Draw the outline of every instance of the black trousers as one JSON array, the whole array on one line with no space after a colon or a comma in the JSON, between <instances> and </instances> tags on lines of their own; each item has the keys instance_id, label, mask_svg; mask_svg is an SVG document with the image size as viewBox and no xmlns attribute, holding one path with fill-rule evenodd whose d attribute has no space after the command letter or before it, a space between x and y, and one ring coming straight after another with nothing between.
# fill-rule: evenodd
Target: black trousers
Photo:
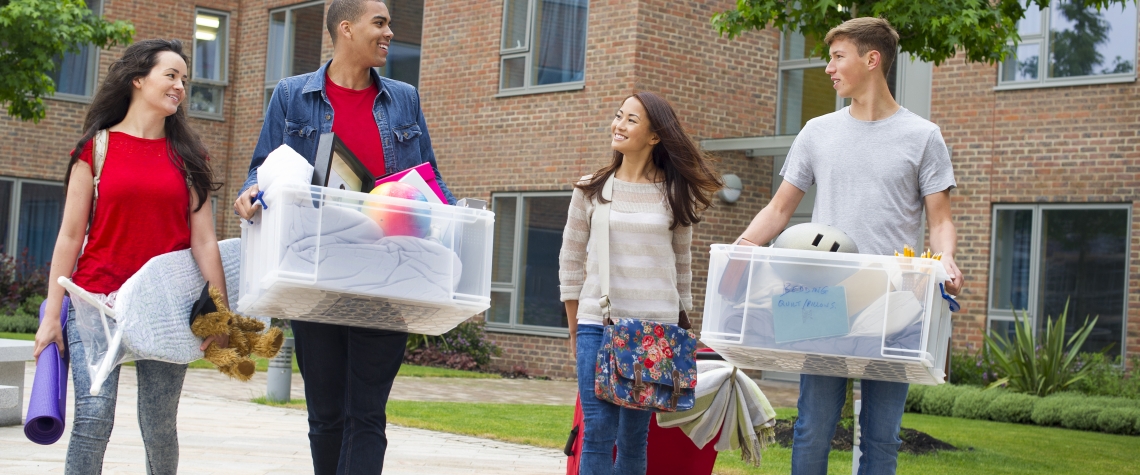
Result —
<instances>
[{"instance_id":1,"label":"black trousers","mask_svg":"<svg viewBox=\"0 0 1140 475\"><path fill-rule=\"evenodd\" d=\"M305 394L308 412L309 436L315 475L381 474L387 443L385 434L386 418L385 409L394 379L401 365L408 333L396 332L299 321L293 321L296 356L305 387Z\"/></svg>"}]
</instances>

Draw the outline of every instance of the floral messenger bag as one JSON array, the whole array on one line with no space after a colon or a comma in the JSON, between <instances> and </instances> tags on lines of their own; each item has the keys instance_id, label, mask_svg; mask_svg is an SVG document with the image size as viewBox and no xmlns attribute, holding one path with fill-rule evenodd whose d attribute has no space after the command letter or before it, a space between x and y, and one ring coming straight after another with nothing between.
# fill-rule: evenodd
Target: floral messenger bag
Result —
<instances>
[{"instance_id":1,"label":"floral messenger bag","mask_svg":"<svg viewBox=\"0 0 1140 475\"><path fill-rule=\"evenodd\" d=\"M671 412L688 410L694 406L697 375L695 359L697 339L691 331L678 325L633 319L621 319L615 322L610 319L609 282L609 218L614 176L611 174L604 185L599 202L592 216L591 232L596 234L599 259L601 294L599 301L605 327L596 365L595 394L599 399L624 407L657 412ZM681 323L687 328L687 318L682 318Z\"/></svg>"}]
</instances>

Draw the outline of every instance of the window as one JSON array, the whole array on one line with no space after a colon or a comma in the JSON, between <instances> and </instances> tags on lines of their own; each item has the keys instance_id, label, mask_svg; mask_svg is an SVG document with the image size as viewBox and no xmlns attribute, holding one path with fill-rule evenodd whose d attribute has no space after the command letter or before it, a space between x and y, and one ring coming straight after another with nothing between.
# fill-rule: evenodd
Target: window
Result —
<instances>
[{"instance_id":1,"label":"window","mask_svg":"<svg viewBox=\"0 0 1140 475\"><path fill-rule=\"evenodd\" d=\"M32 269L40 268L50 262L62 217L64 196L62 184L43 181L0 177L0 244L4 253L20 259L20 264Z\"/></svg>"},{"instance_id":2,"label":"window","mask_svg":"<svg viewBox=\"0 0 1140 475\"><path fill-rule=\"evenodd\" d=\"M1032 320L1036 332L1045 327L1046 317L1056 319L1068 303L1067 334L1071 335L1087 318L1097 317L1097 323L1081 351L1108 349L1109 355L1122 354L1126 311L1130 216L1131 205L998 205L994 207L988 318L988 330L1005 335L1013 335L1014 311L1020 317L1024 311Z\"/></svg>"},{"instance_id":3,"label":"window","mask_svg":"<svg viewBox=\"0 0 1140 475\"><path fill-rule=\"evenodd\" d=\"M266 106L279 79L315 71L321 66L321 41L325 30L324 19L324 1L317 1L270 11L270 18L264 98Z\"/></svg>"},{"instance_id":4,"label":"window","mask_svg":"<svg viewBox=\"0 0 1140 475\"><path fill-rule=\"evenodd\" d=\"M199 9L196 13L191 79L189 111L197 116L215 117L220 118L222 114L223 99L228 77L228 14Z\"/></svg>"},{"instance_id":5,"label":"window","mask_svg":"<svg viewBox=\"0 0 1140 475\"><path fill-rule=\"evenodd\" d=\"M384 67L378 70L379 74L386 77L407 83L418 88L420 65L423 21L423 0L386 0L386 4L392 18L393 40L390 44L386 63Z\"/></svg>"},{"instance_id":6,"label":"window","mask_svg":"<svg viewBox=\"0 0 1140 475\"><path fill-rule=\"evenodd\" d=\"M814 56L814 50L819 40L796 32L786 31L782 36L781 54L779 65L779 98L777 116L777 135L793 135L798 133L809 120L843 108L848 102L838 97L829 75L825 71L827 61ZM891 94L898 99L896 83L898 66L905 57L898 54L888 74L888 84Z\"/></svg>"},{"instance_id":7,"label":"window","mask_svg":"<svg viewBox=\"0 0 1140 475\"><path fill-rule=\"evenodd\" d=\"M97 73L98 48L91 44L79 45L78 52L66 52L60 56L53 58L54 68L46 74L54 81L57 96L65 98L69 96L88 97L93 96ZM94 12L101 15L102 9L102 0L89 0L86 5Z\"/></svg>"},{"instance_id":8,"label":"window","mask_svg":"<svg viewBox=\"0 0 1140 475\"><path fill-rule=\"evenodd\" d=\"M1021 41L1010 53L999 69L999 88L1020 88L1131 81L1135 80L1137 33L1137 12L1135 3L1128 2L1118 13L1113 7L1099 12L1093 7L1085 7L1082 1L1062 0L1045 9L1027 8L1025 17L1017 23Z\"/></svg>"},{"instance_id":9,"label":"window","mask_svg":"<svg viewBox=\"0 0 1140 475\"><path fill-rule=\"evenodd\" d=\"M500 95L512 95L577 89L583 88L588 0L505 0L501 50Z\"/></svg>"},{"instance_id":10,"label":"window","mask_svg":"<svg viewBox=\"0 0 1140 475\"><path fill-rule=\"evenodd\" d=\"M567 336L567 320L560 297L558 270L558 258L571 197L570 192L548 192L544 193L507 193L493 195L493 209L496 215L492 267L492 288L491 305L486 318L489 330Z\"/></svg>"}]
</instances>

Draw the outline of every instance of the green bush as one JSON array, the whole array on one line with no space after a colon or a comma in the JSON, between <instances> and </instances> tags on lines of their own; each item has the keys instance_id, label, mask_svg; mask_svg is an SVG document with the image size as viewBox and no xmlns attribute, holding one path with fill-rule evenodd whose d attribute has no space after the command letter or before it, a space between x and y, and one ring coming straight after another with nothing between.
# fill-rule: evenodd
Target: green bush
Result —
<instances>
[{"instance_id":1,"label":"green bush","mask_svg":"<svg viewBox=\"0 0 1140 475\"><path fill-rule=\"evenodd\" d=\"M1110 358L1101 353L1084 353L1077 356L1077 368L1086 368L1086 377L1073 384L1072 389L1088 395L1122 397L1140 399L1140 378L1136 375L1140 367L1140 356L1133 356L1131 374L1125 370L1125 366L1119 356Z\"/></svg>"},{"instance_id":2,"label":"green bush","mask_svg":"<svg viewBox=\"0 0 1140 475\"><path fill-rule=\"evenodd\" d=\"M1032 423L1032 414L1035 406L1042 398L1025 394L1018 393L1002 392L999 396L990 402L986 410L986 415L989 419L1000 422L1021 423Z\"/></svg>"},{"instance_id":3,"label":"green bush","mask_svg":"<svg viewBox=\"0 0 1140 475\"><path fill-rule=\"evenodd\" d=\"M1094 431L1099 429L1098 418L1106 408L1100 405L1089 403L1084 403L1065 407L1061 411L1061 425L1066 428L1077 430Z\"/></svg>"},{"instance_id":4,"label":"green bush","mask_svg":"<svg viewBox=\"0 0 1140 475\"><path fill-rule=\"evenodd\" d=\"M1103 410L1097 418L1097 425L1099 430L1108 433L1121 434L1140 433L1138 429L1140 422L1140 409L1130 408L1109 408Z\"/></svg>"},{"instance_id":5,"label":"green bush","mask_svg":"<svg viewBox=\"0 0 1140 475\"><path fill-rule=\"evenodd\" d=\"M1074 398L1063 396L1053 396L1040 399L1034 406L1031 415L1031 419L1034 424L1045 426L1055 426L1061 424L1061 413L1063 409L1079 402Z\"/></svg>"},{"instance_id":6,"label":"green bush","mask_svg":"<svg viewBox=\"0 0 1140 475\"><path fill-rule=\"evenodd\" d=\"M967 386L956 386L948 384L934 386L927 389L922 396L920 407L922 413L926 414L944 416L952 416L954 403L958 396L968 390L977 390L979 389Z\"/></svg>"},{"instance_id":7,"label":"green bush","mask_svg":"<svg viewBox=\"0 0 1140 475\"><path fill-rule=\"evenodd\" d=\"M10 314L6 314L0 313L0 332L23 333L35 333L38 329L39 320L38 318L40 305L44 299L43 295L32 295L26 299L12 310Z\"/></svg>"},{"instance_id":8,"label":"green bush","mask_svg":"<svg viewBox=\"0 0 1140 475\"><path fill-rule=\"evenodd\" d=\"M920 405L924 394L931 386L911 384L908 391L905 403L905 412L921 412Z\"/></svg>"},{"instance_id":9,"label":"green bush","mask_svg":"<svg viewBox=\"0 0 1140 475\"><path fill-rule=\"evenodd\" d=\"M956 385L985 386L998 379L997 371L994 363L983 345L983 350L975 354L970 353L969 350L961 351L952 351L951 355L949 383Z\"/></svg>"},{"instance_id":10,"label":"green bush","mask_svg":"<svg viewBox=\"0 0 1140 475\"><path fill-rule=\"evenodd\" d=\"M983 390L983 389L971 387L959 395L955 401L952 410L952 415L955 417L971 419L988 419L988 407L993 401L1005 393L1005 391L998 389Z\"/></svg>"}]
</instances>

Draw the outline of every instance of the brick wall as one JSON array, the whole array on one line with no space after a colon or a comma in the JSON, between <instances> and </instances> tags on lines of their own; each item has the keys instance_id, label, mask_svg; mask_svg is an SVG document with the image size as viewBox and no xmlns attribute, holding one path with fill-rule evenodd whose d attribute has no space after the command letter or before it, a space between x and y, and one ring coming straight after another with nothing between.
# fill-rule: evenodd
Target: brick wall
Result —
<instances>
[{"instance_id":1,"label":"brick wall","mask_svg":"<svg viewBox=\"0 0 1140 475\"><path fill-rule=\"evenodd\" d=\"M494 192L569 190L573 181L607 163L612 155L608 147L610 116L627 94L640 90L654 91L670 99L693 138L765 135L774 132L777 36L769 33L749 34L734 41L718 38L708 23L713 12L733 7L732 1L691 4L651 5L647 2L591 1L589 7L585 86L582 90L498 98L499 52L503 1L425 1L424 35L421 92L440 169L457 196L489 199ZM717 204L694 232L694 293L701 308L708 245L733 239L770 197L771 158L746 158L741 154L716 155L716 169L741 176L745 190L737 205ZM491 338L505 349L497 364L506 369L520 364L533 374L572 378L573 370L565 339L490 332ZM488 18L476 23L469 18Z\"/></svg>"},{"instance_id":2,"label":"brick wall","mask_svg":"<svg viewBox=\"0 0 1140 475\"><path fill-rule=\"evenodd\" d=\"M955 316L954 346L976 351L981 343L986 320L993 203L1132 203L1126 346L1128 355L1140 353L1140 206L1135 201L1140 192L1140 137L1140 85L1133 83L1003 91L993 91L997 76L996 67L965 63L960 56L935 69L931 119L939 125L951 150L959 188L952 193L952 204L959 237L958 265L967 277L962 299L964 311Z\"/></svg>"}]
</instances>

